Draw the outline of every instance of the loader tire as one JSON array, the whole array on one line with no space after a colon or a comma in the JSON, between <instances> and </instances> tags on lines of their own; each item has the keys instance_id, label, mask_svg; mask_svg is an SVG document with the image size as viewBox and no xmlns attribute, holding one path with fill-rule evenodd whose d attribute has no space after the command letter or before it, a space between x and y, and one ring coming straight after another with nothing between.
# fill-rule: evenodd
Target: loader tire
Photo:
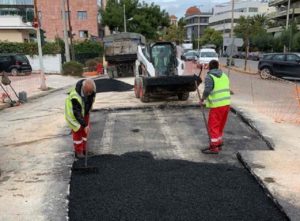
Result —
<instances>
[{"instance_id":1,"label":"loader tire","mask_svg":"<svg viewBox=\"0 0 300 221\"><path fill-rule=\"evenodd\" d=\"M149 95L148 97L143 87L143 81L142 79L138 82L140 82L140 86L139 89L140 87L139 91L140 93L139 92L141 102L145 103L149 102Z\"/></svg>"},{"instance_id":2,"label":"loader tire","mask_svg":"<svg viewBox=\"0 0 300 221\"><path fill-rule=\"evenodd\" d=\"M134 90L135 96L136 98L140 98L140 80L136 78L135 77L134 86Z\"/></svg>"},{"instance_id":3,"label":"loader tire","mask_svg":"<svg viewBox=\"0 0 300 221\"><path fill-rule=\"evenodd\" d=\"M189 92L184 92L186 93L182 93L178 94L178 99L182 101L184 101L188 100L189 96Z\"/></svg>"}]
</instances>

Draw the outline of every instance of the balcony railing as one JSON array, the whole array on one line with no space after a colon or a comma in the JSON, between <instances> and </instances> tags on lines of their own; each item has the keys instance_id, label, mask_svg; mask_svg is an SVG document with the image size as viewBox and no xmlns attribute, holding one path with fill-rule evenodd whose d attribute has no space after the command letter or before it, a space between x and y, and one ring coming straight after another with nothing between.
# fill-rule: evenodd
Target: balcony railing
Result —
<instances>
[{"instance_id":1,"label":"balcony railing","mask_svg":"<svg viewBox=\"0 0 300 221\"><path fill-rule=\"evenodd\" d=\"M20 6L25 5L32 5L34 4L33 0L0 0L0 6L6 5L10 6L17 5L15 6L22 5Z\"/></svg>"},{"instance_id":2,"label":"balcony railing","mask_svg":"<svg viewBox=\"0 0 300 221\"><path fill-rule=\"evenodd\" d=\"M277 6L277 5L286 3L287 5L288 1L289 0L269 0L269 4L270 8L272 6Z\"/></svg>"}]
</instances>

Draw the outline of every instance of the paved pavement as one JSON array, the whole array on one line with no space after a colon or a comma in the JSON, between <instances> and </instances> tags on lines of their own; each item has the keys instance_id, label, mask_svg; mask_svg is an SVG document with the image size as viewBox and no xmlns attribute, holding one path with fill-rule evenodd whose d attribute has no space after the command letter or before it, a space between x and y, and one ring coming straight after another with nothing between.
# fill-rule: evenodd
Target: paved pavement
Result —
<instances>
[{"instance_id":1,"label":"paved pavement","mask_svg":"<svg viewBox=\"0 0 300 221\"><path fill-rule=\"evenodd\" d=\"M267 116L259 112L254 108L247 104L247 100L233 96L233 107L237 110L242 113L245 118L254 127L272 144L274 151L254 150L248 151L239 150L239 157L253 174L278 202L283 208L291 220L299 220L300 214L300 178L299 173L300 163L299 158L300 128L296 125L284 123L277 123L273 121ZM95 105L95 109L112 108L128 108L145 106L134 97L133 92L108 92L100 94L97 98ZM47 82L50 87L57 89L67 86L73 85L78 79L60 76L48 76ZM176 101L170 100L166 101L156 101L147 105L170 105ZM182 104L197 104L197 98L195 94L192 94L188 102L179 102ZM28 93L28 97L45 95L50 92L42 92L37 90L36 93ZM0 178L0 185L5 182L6 175L4 170ZM25 210L24 204L16 205L16 210L20 211ZM132 78L122 79L128 83L134 83ZM37 205L32 205L30 212L35 212L34 207ZM28 182L27 185L32 185L31 187L35 186L34 182ZM0 201L2 197L5 192L1 192ZM21 194L19 197L24 198ZM29 81L27 85L31 85ZM21 106L16 108L23 108ZM0 115L4 116L1 112Z\"/></svg>"}]
</instances>

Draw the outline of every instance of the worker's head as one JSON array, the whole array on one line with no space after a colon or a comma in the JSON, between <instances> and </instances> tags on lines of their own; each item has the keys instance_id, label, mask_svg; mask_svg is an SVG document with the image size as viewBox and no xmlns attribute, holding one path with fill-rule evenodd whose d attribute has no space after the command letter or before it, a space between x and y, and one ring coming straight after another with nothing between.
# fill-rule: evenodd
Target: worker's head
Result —
<instances>
[{"instance_id":1,"label":"worker's head","mask_svg":"<svg viewBox=\"0 0 300 221\"><path fill-rule=\"evenodd\" d=\"M208 69L210 70L215 69L219 69L219 62L216 60L212 60L209 62Z\"/></svg>"},{"instance_id":2,"label":"worker's head","mask_svg":"<svg viewBox=\"0 0 300 221\"><path fill-rule=\"evenodd\" d=\"M82 88L83 90L84 95L87 96L91 95L92 93L96 92L96 86L94 80L90 79L85 79L83 82Z\"/></svg>"}]
</instances>

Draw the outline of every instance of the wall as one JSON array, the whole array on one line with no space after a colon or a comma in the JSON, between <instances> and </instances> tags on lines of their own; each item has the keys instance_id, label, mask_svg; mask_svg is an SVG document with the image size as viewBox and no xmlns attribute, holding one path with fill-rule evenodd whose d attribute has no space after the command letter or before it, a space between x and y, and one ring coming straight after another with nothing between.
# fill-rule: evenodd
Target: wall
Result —
<instances>
[{"instance_id":1,"label":"wall","mask_svg":"<svg viewBox=\"0 0 300 221\"><path fill-rule=\"evenodd\" d=\"M62 62L61 55L59 54L55 55L44 55L43 57L44 67L45 73L60 74L61 74L62 66ZM27 57L32 67L33 71L33 72L37 72L40 70L39 65L39 57L36 55L32 57L27 55Z\"/></svg>"},{"instance_id":2,"label":"wall","mask_svg":"<svg viewBox=\"0 0 300 221\"><path fill-rule=\"evenodd\" d=\"M18 42L24 42L23 37L23 36L22 32L21 32L17 30L5 30L1 29L0 32L0 41Z\"/></svg>"}]
</instances>

